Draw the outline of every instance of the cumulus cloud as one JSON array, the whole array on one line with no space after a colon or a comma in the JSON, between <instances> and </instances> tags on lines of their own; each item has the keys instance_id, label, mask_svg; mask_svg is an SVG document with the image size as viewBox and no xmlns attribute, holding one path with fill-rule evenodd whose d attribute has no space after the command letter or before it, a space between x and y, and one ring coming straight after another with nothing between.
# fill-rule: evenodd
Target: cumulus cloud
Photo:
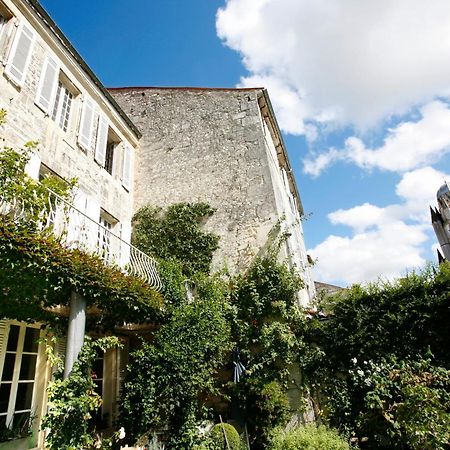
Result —
<instances>
[{"instance_id":1,"label":"cumulus cloud","mask_svg":"<svg viewBox=\"0 0 450 450\"><path fill-rule=\"evenodd\" d=\"M402 122L394 128L389 130L382 146L374 149L367 148L361 139L354 137L347 138L344 149L339 150L332 148L327 152L320 154L314 159L307 159L304 164L304 171L313 176L317 176L326 168L337 161L351 162L364 169L378 168L383 170L403 172L428 164L433 163L450 151L450 110L447 104L440 101L432 101L420 109L421 118L416 121Z\"/></svg>"},{"instance_id":2,"label":"cumulus cloud","mask_svg":"<svg viewBox=\"0 0 450 450\"><path fill-rule=\"evenodd\" d=\"M342 124L353 124L360 128L367 128L387 117L407 112L412 106L426 103L439 96L447 96L450 91L450 1L436 0L430 3L419 0L381 0L374 2L363 2L359 0L228 0L225 6L218 11L216 23L218 35L229 47L239 52L251 76L242 80L244 85L256 78L269 80L290 94L286 102L274 100L277 105L283 104L287 112L279 122L284 130L291 133L303 133L305 128L290 123L293 115L299 120L333 121Z\"/></svg>"},{"instance_id":3,"label":"cumulus cloud","mask_svg":"<svg viewBox=\"0 0 450 450\"><path fill-rule=\"evenodd\" d=\"M421 254L421 245L428 239L423 227L407 225L401 221L389 223L370 232L356 234L352 237L329 236L326 240L310 251L318 261L317 266L313 269L317 279L332 282L348 284L374 281L381 277L385 279L392 279L399 276L407 268L416 268L422 266L425 261Z\"/></svg>"},{"instance_id":4,"label":"cumulus cloud","mask_svg":"<svg viewBox=\"0 0 450 450\"><path fill-rule=\"evenodd\" d=\"M431 228L429 221L428 205L436 203L436 192L447 175L428 166L405 174L395 188L400 200L399 203L381 207L367 203L348 209L339 209L327 215L333 225L345 225L351 229L351 235L346 237L331 235L308 252L318 261L314 269L316 279L346 284L376 280L379 276L389 279L400 276L407 270L417 268L424 264L423 245L428 239Z\"/></svg>"}]
</instances>

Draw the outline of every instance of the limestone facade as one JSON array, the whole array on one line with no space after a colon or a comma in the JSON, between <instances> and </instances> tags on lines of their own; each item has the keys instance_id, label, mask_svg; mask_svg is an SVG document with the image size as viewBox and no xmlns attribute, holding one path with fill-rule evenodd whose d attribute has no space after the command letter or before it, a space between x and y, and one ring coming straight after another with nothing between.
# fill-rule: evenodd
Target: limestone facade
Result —
<instances>
[{"instance_id":1,"label":"limestone facade","mask_svg":"<svg viewBox=\"0 0 450 450\"><path fill-rule=\"evenodd\" d=\"M305 305L314 294L301 225L302 206L282 138L265 89L134 88L118 88L109 91L141 131L140 149L135 162L135 181L134 210L146 205L166 206L178 202L207 202L217 210L204 226L220 236L220 248L214 256L214 268L219 269L225 266L232 272L243 270L267 243L269 233L280 218L285 217L284 223L291 233L284 255L299 271L304 278L306 287L300 295L300 302Z\"/></svg>"}]
</instances>

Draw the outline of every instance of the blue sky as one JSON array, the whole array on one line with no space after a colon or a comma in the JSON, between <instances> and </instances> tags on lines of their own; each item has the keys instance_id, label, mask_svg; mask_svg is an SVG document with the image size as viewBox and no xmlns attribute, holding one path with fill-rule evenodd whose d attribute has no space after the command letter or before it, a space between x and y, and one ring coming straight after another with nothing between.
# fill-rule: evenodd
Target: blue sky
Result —
<instances>
[{"instance_id":1,"label":"blue sky","mask_svg":"<svg viewBox=\"0 0 450 450\"><path fill-rule=\"evenodd\" d=\"M317 264L314 270L317 279L342 285L373 280L378 277L393 278L435 259L435 240L428 218L428 204L433 203L436 190L450 171L450 39L450 1L438 0L426 5L422 0L325 0L314 2L306 0L130 0L126 3L115 0L78 1L42 0L43 5L106 86L206 86L210 87L267 86L285 138L308 220L304 223L306 244Z\"/></svg>"}]
</instances>

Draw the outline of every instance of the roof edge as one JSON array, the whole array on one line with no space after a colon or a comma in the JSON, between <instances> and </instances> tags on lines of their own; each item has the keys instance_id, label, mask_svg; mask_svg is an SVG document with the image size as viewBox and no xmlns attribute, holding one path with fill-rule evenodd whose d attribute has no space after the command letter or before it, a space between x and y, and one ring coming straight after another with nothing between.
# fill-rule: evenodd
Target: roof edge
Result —
<instances>
[{"instance_id":1,"label":"roof edge","mask_svg":"<svg viewBox=\"0 0 450 450\"><path fill-rule=\"evenodd\" d=\"M295 195L298 200L298 208L300 215L304 214L303 204L299 193L296 181L289 158L286 146L272 105L268 92L267 88L261 88L262 93L264 100L269 112L269 116L275 133L281 149L281 151L286 162L287 169L287 174L290 179L292 183L292 187Z\"/></svg>"},{"instance_id":2,"label":"roof edge","mask_svg":"<svg viewBox=\"0 0 450 450\"><path fill-rule=\"evenodd\" d=\"M183 86L178 86L174 87L168 86L129 86L127 87L112 87L106 88L110 91L150 90L172 90L209 91L260 91L264 89L263 87L235 88L223 87L205 87Z\"/></svg>"}]
</instances>

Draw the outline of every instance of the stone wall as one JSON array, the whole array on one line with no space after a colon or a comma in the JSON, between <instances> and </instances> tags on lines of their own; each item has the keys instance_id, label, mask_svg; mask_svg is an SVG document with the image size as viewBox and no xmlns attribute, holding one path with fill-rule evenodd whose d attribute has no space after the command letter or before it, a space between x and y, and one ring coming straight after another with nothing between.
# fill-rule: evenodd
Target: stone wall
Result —
<instances>
[{"instance_id":1,"label":"stone wall","mask_svg":"<svg viewBox=\"0 0 450 450\"><path fill-rule=\"evenodd\" d=\"M215 269L225 265L232 271L247 266L256 253L266 242L268 233L281 215L276 199L270 164L270 156L258 103L261 89L238 90L163 88L125 88L110 90L116 100L137 126L143 135L135 167L135 210L147 204L163 206L179 202L206 202L218 210L207 222L205 228L220 235L220 250L216 252L214 260Z\"/></svg>"}]
</instances>

